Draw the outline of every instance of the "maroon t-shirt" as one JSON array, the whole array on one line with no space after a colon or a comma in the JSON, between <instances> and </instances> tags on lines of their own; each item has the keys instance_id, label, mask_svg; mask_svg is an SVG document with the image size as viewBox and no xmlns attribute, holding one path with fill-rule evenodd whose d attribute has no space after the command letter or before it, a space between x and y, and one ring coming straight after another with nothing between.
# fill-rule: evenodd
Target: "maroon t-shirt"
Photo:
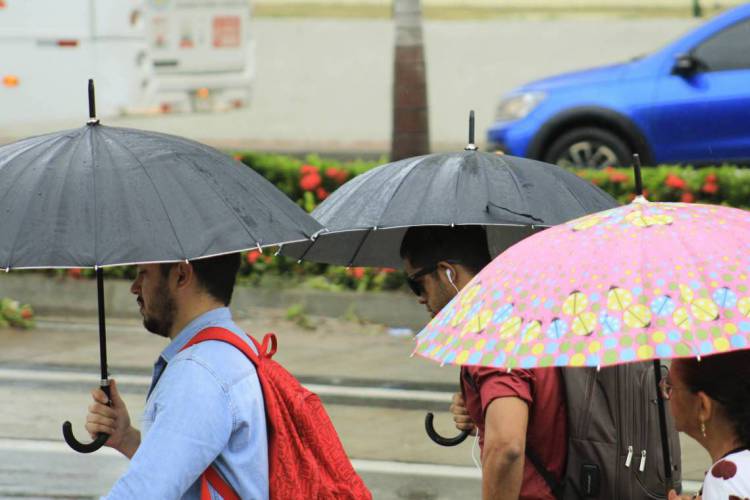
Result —
<instances>
[{"instance_id":1,"label":"maroon t-shirt","mask_svg":"<svg viewBox=\"0 0 750 500\"><path fill-rule=\"evenodd\" d=\"M479 446L483 448L484 428L484 417L488 406L495 399L505 397L516 397L526 402L529 408L529 417L526 439L526 446L531 448L548 470L561 481L564 475L567 452L567 419L563 381L559 368L515 369L510 372L493 368L470 366L464 366L461 370L461 384L467 409L473 421L477 424L480 434ZM554 500L554 496L544 479L527 458L524 463L523 480L519 500Z\"/></svg>"}]
</instances>

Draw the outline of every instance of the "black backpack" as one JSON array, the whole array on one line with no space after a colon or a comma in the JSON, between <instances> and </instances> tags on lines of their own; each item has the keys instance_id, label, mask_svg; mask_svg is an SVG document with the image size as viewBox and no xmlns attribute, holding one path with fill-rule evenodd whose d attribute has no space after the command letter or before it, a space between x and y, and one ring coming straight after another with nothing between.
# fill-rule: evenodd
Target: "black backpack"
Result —
<instances>
[{"instance_id":1,"label":"black backpack","mask_svg":"<svg viewBox=\"0 0 750 500\"><path fill-rule=\"evenodd\" d=\"M568 423L568 450L565 477L561 483L546 469L533 450L527 449L527 457L535 466L557 497L562 500L597 499L645 500L666 498L667 487L665 480L653 363L649 361L602 368L599 372L594 368L562 368L567 403ZM667 404L667 424L673 470L673 487L680 491L681 467L679 439Z\"/></svg>"}]
</instances>

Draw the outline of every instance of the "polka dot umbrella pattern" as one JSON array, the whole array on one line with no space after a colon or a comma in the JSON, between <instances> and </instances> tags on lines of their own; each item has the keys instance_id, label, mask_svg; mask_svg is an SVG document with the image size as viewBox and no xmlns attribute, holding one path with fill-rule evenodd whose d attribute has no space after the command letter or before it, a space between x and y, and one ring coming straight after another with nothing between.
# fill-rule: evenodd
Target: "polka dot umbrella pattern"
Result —
<instances>
[{"instance_id":1,"label":"polka dot umbrella pattern","mask_svg":"<svg viewBox=\"0 0 750 500\"><path fill-rule=\"evenodd\" d=\"M650 203L640 196L629 205L590 215L550 228L511 247L480 272L418 335L415 353L442 363L513 368L560 366L584 366L599 367L660 358L695 357L750 347L750 212L722 206L675 203Z\"/></svg>"}]
</instances>

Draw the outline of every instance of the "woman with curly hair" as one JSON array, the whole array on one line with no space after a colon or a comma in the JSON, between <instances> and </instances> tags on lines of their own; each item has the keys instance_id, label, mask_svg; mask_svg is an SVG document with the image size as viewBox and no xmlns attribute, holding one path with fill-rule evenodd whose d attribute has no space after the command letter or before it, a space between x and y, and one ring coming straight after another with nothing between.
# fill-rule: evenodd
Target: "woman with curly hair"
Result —
<instances>
[{"instance_id":1,"label":"woman with curly hair","mask_svg":"<svg viewBox=\"0 0 750 500\"><path fill-rule=\"evenodd\" d=\"M673 360L669 374L662 381L662 394L669 402L677 429L693 438L708 451L713 464L706 474L701 492L702 500L741 500L750 499L750 349L695 359L691 358ZM680 497L672 490L668 499L691 498L686 496Z\"/></svg>"}]
</instances>

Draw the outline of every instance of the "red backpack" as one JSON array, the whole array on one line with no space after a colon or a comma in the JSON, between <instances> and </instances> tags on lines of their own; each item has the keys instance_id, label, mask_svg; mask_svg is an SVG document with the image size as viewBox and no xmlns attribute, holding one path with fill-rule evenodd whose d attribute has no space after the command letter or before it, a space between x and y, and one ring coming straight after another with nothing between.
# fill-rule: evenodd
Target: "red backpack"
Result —
<instances>
[{"instance_id":1,"label":"red backpack","mask_svg":"<svg viewBox=\"0 0 750 500\"><path fill-rule=\"evenodd\" d=\"M210 327L199 332L183 349L203 341L216 340L231 344L244 353L255 365L264 396L268 441L269 465L269 498L286 500L297 499L343 499L350 500L371 499L372 495L352 467L335 430L318 396L305 388L287 371L279 364L271 359L277 348L277 342L274 334L270 333L265 336L261 345L249 335L257 350L258 355L241 339L230 331L220 327ZM238 496L213 467L209 467L201 477L202 500L210 499L208 483L226 500L236 500Z\"/></svg>"}]
</instances>

